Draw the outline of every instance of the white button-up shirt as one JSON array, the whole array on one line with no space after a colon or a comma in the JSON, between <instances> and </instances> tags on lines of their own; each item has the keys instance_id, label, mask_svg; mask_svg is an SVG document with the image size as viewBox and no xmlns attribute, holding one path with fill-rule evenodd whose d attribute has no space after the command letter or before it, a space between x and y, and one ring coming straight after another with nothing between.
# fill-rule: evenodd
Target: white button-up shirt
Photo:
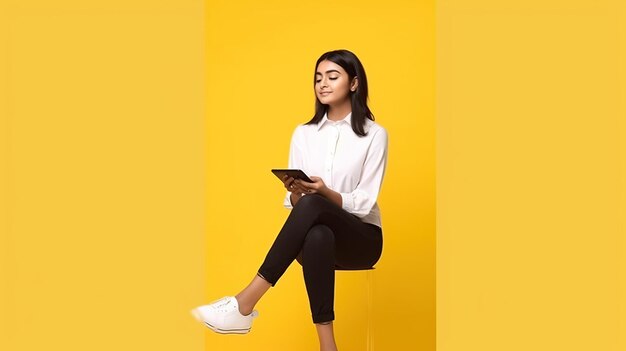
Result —
<instances>
[{"instance_id":1,"label":"white button-up shirt","mask_svg":"<svg viewBox=\"0 0 626 351\"><path fill-rule=\"evenodd\" d=\"M367 119L364 129L368 134L363 137L358 136L351 128L351 112L345 118L339 121L328 120L326 113L317 125L298 125L292 135L288 164L290 169L301 169L309 176L316 176L322 178L327 187L341 194L342 200L342 208L360 218L363 222L374 224L381 227L381 218L377 200L381 188L386 166L388 139L386 130L374 121ZM284 200L284 207L293 208L290 199L291 192L288 191Z\"/></svg>"}]
</instances>

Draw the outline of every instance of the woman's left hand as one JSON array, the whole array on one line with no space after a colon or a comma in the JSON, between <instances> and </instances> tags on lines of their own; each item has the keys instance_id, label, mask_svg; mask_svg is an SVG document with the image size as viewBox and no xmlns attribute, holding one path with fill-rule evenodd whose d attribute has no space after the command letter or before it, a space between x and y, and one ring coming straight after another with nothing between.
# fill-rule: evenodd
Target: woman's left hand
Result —
<instances>
[{"instance_id":1,"label":"woman's left hand","mask_svg":"<svg viewBox=\"0 0 626 351\"><path fill-rule=\"evenodd\" d=\"M304 194L313 194L318 193L323 194L327 188L324 182L323 182L322 178L314 176L308 177L314 182L308 182L297 179L294 182L300 186L305 190Z\"/></svg>"}]
</instances>

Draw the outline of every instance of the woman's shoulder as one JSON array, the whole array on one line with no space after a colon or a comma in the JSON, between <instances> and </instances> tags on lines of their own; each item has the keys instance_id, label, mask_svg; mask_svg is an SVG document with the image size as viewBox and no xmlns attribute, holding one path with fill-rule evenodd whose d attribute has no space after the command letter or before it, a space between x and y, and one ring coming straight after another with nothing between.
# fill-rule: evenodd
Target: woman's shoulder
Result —
<instances>
[{"instance_id":1,"label":"woman's shoulder","mask_svg":"<svg viewBox=\"0 0 626 351\"><path fill-rule=\"evenodd\" d=\"M306 139L307 137L316 126L304 123L303 123L296 125L292 132L292 139L298 140L302 139Z\"/></svg>"},{"instance_id":2,"label":"woman's shoulder","mask_svg":"<svg viewBox=\"0 0 626 351\"><path fill-rule=\"evenodd\" d=\"M373 120L367 119L366 121L365 130L369 133L367 134L372 133L372 135L380 134L381 133L386 135L387 133L386 129L380 124L377 122Z\"/></svg>"},{"instance_id":3,"label":"woman's shoulder","mask_svg":"<svg viewBox=\"0 0 626 351\"><path fill-rule=\"evenodd\" d=\"M305 133L310 131L317 130L318 126L317 124L313 124L301 123L295 126L293 133L296 134L301 133Z\"/></svg>"}]
</instances>

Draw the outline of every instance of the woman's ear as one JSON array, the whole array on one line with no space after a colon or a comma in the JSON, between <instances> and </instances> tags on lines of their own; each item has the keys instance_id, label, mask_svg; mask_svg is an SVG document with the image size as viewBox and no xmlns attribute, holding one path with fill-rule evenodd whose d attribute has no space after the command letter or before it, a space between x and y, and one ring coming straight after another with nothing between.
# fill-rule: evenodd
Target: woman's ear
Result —
<instances>
[{"instance_id":1,"label":"woman's ear","mask_svg":"<svg viewBox=\"0 0 626 351\"><path fill-rule=\"evenodd\" d=\"M355 92L358 86L358 78L356 75L353 79L352 84L350 90L354 92L354 90Z\"/></svg>"}]
</instances>

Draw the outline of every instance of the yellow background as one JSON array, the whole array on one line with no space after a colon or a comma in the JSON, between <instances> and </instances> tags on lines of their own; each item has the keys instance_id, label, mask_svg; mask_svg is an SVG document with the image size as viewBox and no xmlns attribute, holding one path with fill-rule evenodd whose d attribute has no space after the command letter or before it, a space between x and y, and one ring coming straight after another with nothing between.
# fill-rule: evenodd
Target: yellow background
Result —
<instances>
[{"instance_id":1,"label":"yellow background","mask_svg":"<svg viewBox=\"0 0 626 351\"><path fill-rule=\"evenodd\" d=\"M626 351L626 193L626 4L622 1L520 1L450 0L437 3L437 348L441 351L474 350L486 351L573 350Z\"/></svg>"},{"instance_id":2,"label":"yellow background","mask_svg":"<svg viewBox=\"0 0 626 351\"><path fill-rule=\"evenodd\" d=\"M152 1L0 1L0 10L0 350L238 350L255 343L255 349L315 350L316 341L299 265L292 266L258 306L261 314L249 336L221 336L210 333L189 316L188 308L236 291L249 282L288 212L282 208L283 191L268 169L286 163L290 132L313 113L313 96L310 82L315 60L323 51L343 47L353 50L363 61L371 84L370 104L379 122L390 131L390 164L381 196L386 247L374 275L373 337L375 350L435 350L491 350L626 350L626 7L619 0L537 1L456 0L435 2L267 2L262 6L252 2ZM340 348L362 349L365 335L365 274L341 271L337 276L336 331ZM216 168L247 171L248 176L215 172ZM435 295L435 212L437 230Z\"/></svg>"},{"instance_id":3,"label":"yellow background","mask_svg":"<svg viewBox=\"0 0 626 351\"><path fill-rule=\"evenodd\" d=\"M52 350L203 350L204 334L188 310L203 300L206 256L206 154L204 17L202 1L105 1L20 1L0 2L0 351Z\"/></svg>"},{"instance_id":4,"label":"yellow background","mask_svg":"<svg viewBox=\"0 0 626 351\"><path fill-rule=\"evenodd\" d=\"M284 187L269 170L287 166L290 138L295 127L313 117L315 97L312 84L316 59L326 51L343 48L355 52L365 67L370 93L370 106L377 120L389 132L389 154L387 171L380 197L384 242L383 254L373 273L372 337L375 350L403 350L409 345L416 349L433 350L435 341L434 200L434 3L393 1L382 7L379 2L343 1L290 2L286 1L243 1L225 2L209 1L207 6L208 80L207 92L209 147L208 204L207 302L225 295L234 295L251 281L289 213L283 206ZM260 314L248 336L224 336L207 331L207 350L319 350L300 265L295 260L285 274L257 305ZM365 350L367 333L367 275L362 272L338 272L336 276L335 331L339 350Z\"/></svg>"}]
</instances>

